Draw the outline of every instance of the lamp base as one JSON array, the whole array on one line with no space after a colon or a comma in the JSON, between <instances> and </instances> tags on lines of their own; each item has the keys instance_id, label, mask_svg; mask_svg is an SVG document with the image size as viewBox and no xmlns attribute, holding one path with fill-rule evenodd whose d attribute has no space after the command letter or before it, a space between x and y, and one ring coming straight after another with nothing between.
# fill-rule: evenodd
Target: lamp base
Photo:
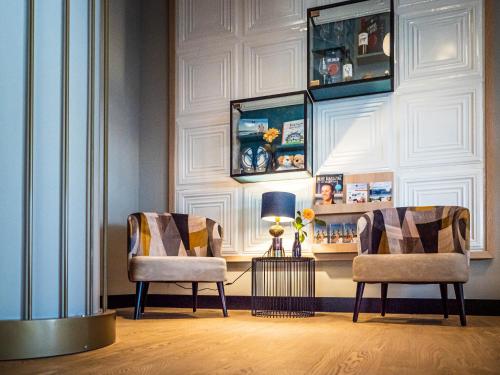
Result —
<instances>
[{"instance_id":1,"label":"lamp base","mask_svg":"<svg viewBox=\"0 0 500 375\"><path fill-rule=\"evenodd\" d=\"M278 223L280 222L277 222L269 228L269 232L272 236L276 238L281 236L284 232L284 228Z\"/></svg>"},{"instance_id":2,"label":"lamp base","mask_svg":"<svg viewBox=\"0 0 500 375\"><path fill-rule=\"evenodd\" d=\"M274 237L270 249L270 256L273 257L285 257L285 252L282 243L282 238L278 237Z\"/></svg>"}]
</instances>

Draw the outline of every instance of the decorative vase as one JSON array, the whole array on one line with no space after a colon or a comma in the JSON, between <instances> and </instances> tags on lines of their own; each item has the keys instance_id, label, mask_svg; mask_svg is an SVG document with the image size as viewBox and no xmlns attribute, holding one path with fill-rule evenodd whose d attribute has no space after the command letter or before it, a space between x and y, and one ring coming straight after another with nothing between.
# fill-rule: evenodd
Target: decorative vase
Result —
<instances>
[{"instance_id":1,"label":"decorative vase","mask_svg":"<svg viewBox=\"0 0 500 375\"><path fill-rule=\"evenodd\" d=\"M295 239L292 248L292 256L295 257L301 257L301 245L299 237L299 232L296 232L295 235Z\"/></svg>"},{"instance_id":2,"label":"decorative vase","mask_svg":"<svg viewBox=\"0 0 500 375\"><path fill-rule=\"evenodd\" d=\"M268 152L268 157L267 172L271 172L275 170L275 156L273 152L269 151Z\"/></svg>"}]
</instances>

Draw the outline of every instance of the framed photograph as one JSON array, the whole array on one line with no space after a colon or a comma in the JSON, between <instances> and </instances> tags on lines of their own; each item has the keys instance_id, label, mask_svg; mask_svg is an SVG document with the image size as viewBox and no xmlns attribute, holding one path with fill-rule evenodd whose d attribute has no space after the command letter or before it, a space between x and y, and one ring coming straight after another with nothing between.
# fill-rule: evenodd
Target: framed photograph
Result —
<instances>
[{"instance_id":1,"label":"framed photograph","mask_svg":"<svg viewBox=\"0 0 500 375\"><path fill-rule=\"evenodd\" d=\"M392 181L386 181L384 182L371 182L369 185L369 200L372 202L386 202L392 200Z\"/></svg>"},{"instance_id":2,"label":"framed photograph","mask_svg":"<svg viewBox=\"0 0 500 375\"><path fill-rule=\"evenodd\" d=\"M344 195L343 192L343 174L334 174L332 175L324 175L316 176L315 205L342 204Z\"/></svg>"},{"instance_id":3,"label":"framed photograph","mask_svg":"<svg viewBox=\"0 0 500 375\"><path fill-rule=\"evenodd\" d=\"M268 119L240 119L238 125L238 130L239 136L246 136L261 133L263 133L268 130Z\"/></svg>"},{"instance_id":4,"label":"framed photograph","mask_svg":"<svg viewBox=\"0 0 500 375\"><path fill-rule=\"evenodd\" d=\"M282 134L282 145L289 144L304 144L304 120L302 119L300 120L288 121L283 123Z\"/></svg>"},{"instance_id":5,"label":"framed photograph","mask_svg":"<svg viewBox=\"0 0 500 375\"><path fill-rule=\"evenodd\" d=\"M368 202L368 184L366 183L353 183L351 184L347 184L347 203L351 204L358 203L364 203Z\"/></svg>"}]
</instances>

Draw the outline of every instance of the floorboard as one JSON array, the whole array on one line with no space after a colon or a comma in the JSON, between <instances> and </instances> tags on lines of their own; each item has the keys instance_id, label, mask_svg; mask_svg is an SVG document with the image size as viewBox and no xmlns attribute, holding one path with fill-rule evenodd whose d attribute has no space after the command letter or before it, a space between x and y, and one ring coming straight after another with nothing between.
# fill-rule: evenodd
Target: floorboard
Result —
<instances>
[{"instance_id":1,"label":"floorboard","mask_svg":"<svg viewBox=\"0 0 500 375\"><path fill-rule=\"evenodd\" d=\"M68 356L22 361L0 362L0 375L31 374L96 374L103 375L144 374L306 374L310 375L329 374L426 374L500 374L500 317L469 316L467 327L461 327L457 315L445 320L436 315L389 315L384 318L374 314L361 314L358 324L351 323L351 314L335 313L320 313L311 318L256 318L246 311L230 311L230 317L224 319L220 310L201 309L194 314L188 309L146 308L145 319L132 321L132 309L118 310L117 327L117 341L114 345L95 351Z\"/></svg>"}]
</instances>

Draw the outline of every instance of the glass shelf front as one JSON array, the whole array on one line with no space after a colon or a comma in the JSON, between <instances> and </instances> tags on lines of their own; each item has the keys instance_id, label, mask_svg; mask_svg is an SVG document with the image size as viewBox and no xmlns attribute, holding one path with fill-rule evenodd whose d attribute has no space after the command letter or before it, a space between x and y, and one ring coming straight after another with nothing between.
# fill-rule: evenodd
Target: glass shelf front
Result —
<instances>
[{"instance_id":1,"label":"glass shelf front","mask_svg":"<svg viewBox=\"0 0 500 375\"><path fill-rule=\"evenodd\" d=\"M391 57L393 53L393 47L391 39L393 24L393 6L391 0L362 0L308 9L308 90L315 101L393 91L393 62Z\"/></svg>"},{"instance_id":2,"label":"glass shelf front","mask_svg":"<svg viewBox=\"0 0 500 375\"><path fill-rule=\"evenodd\" d=\"M312 173L312 101L306 90L297 92L231 101L231 177L241 182L252 182L310 177Z\"/></svg>"}]
</instances>

